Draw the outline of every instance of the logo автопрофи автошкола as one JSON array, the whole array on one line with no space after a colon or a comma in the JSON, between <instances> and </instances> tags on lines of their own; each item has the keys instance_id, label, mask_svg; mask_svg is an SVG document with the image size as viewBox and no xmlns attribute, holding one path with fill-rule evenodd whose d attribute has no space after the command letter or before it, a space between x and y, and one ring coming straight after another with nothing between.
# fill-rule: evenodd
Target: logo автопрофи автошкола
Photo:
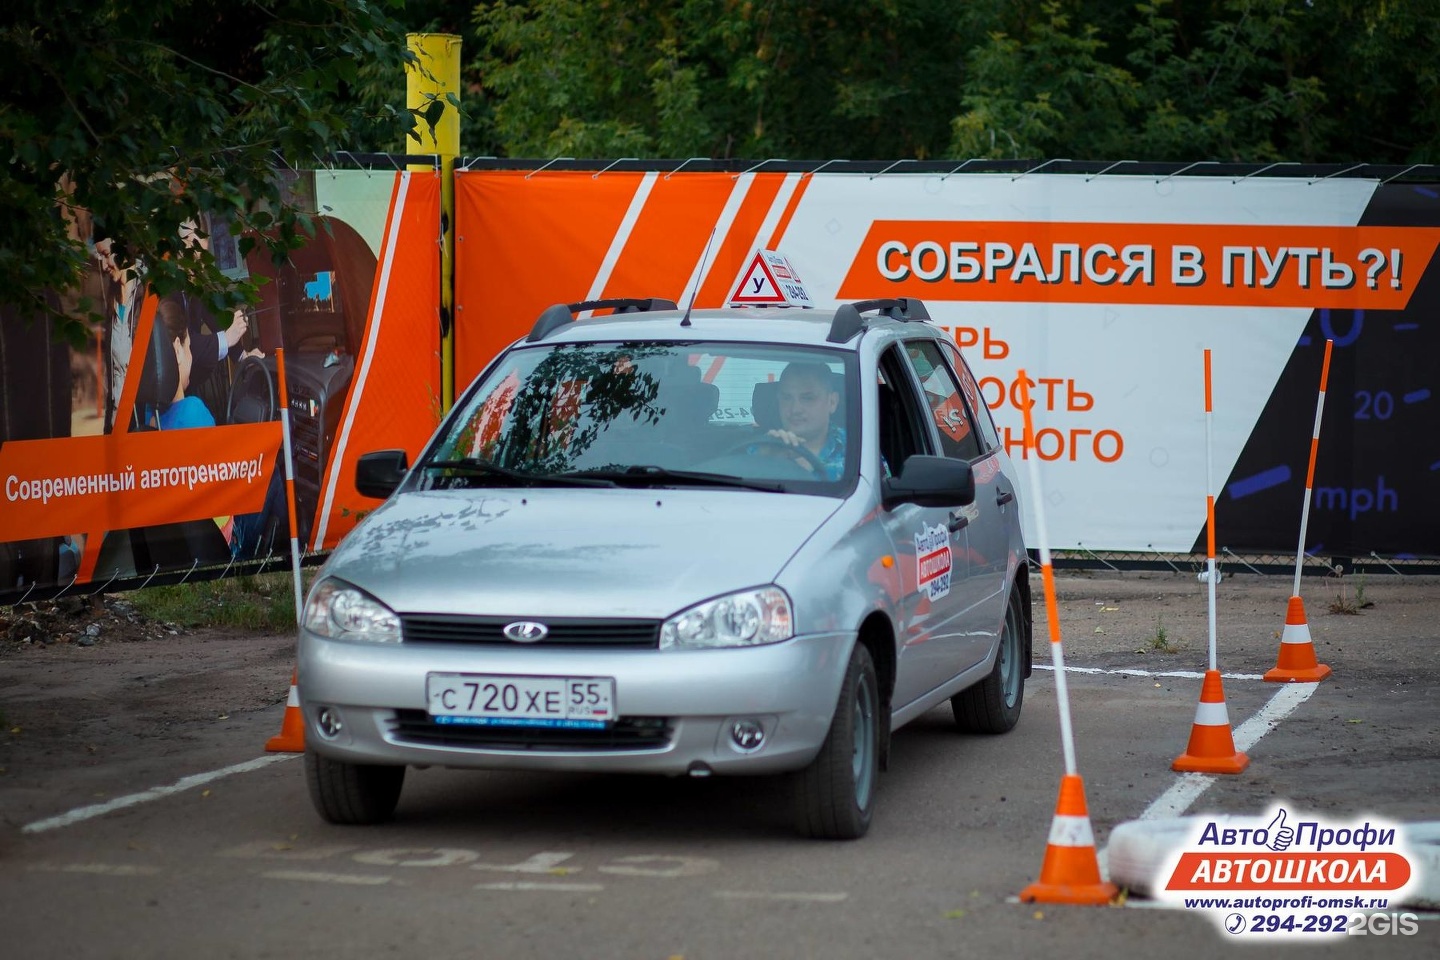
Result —
<instances>
[{"instance_id":1,"label":"logo \u0430\u0432\u0442\u043e\u043f\u0440\u043e\u0444\u0438 \u0430\u0432\u0442\u043e\u0448\u043a\u043e\u043b\u0430","mask_svg":"<svg viewBox=\"0 0 1440 960\"><path fill-rule=\"evenodd\" d=\"M1371 818L1343 824L1295 814L1279 805L1264 816L1248 820L1232 818L1201 819L1195 833L1157 877L1159 896L1212 914L1226 933L1234 936L1304 938L1366 933L1414 933L1415 921L1413 914L1374 913L1393 909L1416 877L1397 825ZM1377 916L1386 920L1383 932L1374 921Z\"/></svg>"}]
</instances>

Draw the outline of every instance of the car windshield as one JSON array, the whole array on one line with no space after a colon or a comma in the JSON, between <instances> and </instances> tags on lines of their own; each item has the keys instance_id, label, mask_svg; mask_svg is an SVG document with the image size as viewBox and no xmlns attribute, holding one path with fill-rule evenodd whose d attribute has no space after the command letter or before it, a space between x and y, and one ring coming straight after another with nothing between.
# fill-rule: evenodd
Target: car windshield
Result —
<instances>
[{"instance_id":1,"label":"car windshield","mask_svg":"<svg viewBox=\"0 0 1440 960\"><path fill-rule=\"evenodd\" d=\"M421 468L419 482L425 487L524 485L713 486L840 495L857 473L856 390L855 358L852 353L807 347L705 342L623 342L526 346L510 351L462 400Z\"/></svg>"}]
</instances>

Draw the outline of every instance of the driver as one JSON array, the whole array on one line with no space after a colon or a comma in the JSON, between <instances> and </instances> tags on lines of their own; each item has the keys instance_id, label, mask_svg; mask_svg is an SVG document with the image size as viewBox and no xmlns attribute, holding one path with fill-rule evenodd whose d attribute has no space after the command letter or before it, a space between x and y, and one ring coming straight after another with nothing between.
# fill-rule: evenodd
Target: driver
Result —
<instances>
[{"instance_id":1,"label":"driver","mask_svg":"<svg viewBox=\"0 0 1440 960\"><path fill-rule=\"evenodd\" d=\"M826 479L833 481L840 479L844 468L846 433L844 429L831 423L831 416L838 406L840 394L834 389L832 374L824 364L811 362L793 362L784 369L779 380L778 399L781 428L768 431L767 436L792 447L805 447L823 464ZM813 466L807 459L797 458L797 462L813 470Z\"/></svg>"}]
</instances>

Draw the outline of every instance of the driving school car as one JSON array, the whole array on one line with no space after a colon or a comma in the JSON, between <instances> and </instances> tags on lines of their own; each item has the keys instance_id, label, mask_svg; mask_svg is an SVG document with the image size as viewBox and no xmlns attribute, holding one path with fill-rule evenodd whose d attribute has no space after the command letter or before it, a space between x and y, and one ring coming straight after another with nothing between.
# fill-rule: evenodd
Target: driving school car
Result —
<instances>
[{"instance_id":1,"label":"driving school car","mask_svg":"<svg viewBox=\"0 0 1440 960\"><path fill-rule=\"evenodd\" d=\"M865 301L828 310L746 309L680 311L668 300L600 300L551 307L466 390L412 466L402 450L367 453L357 466L357 489L384 501L330 555L308 596L300 628L298 689L305 721L307 782L317 812L333 823L371 823L393 815L408 766L692 775L789 774L798 829L811 837L856 838L868 830L893 731L948 700L961 729L999 734L1018 722L1030 663L1031 614L1016 475L960 351L915 299ZM608 308L613 313L576 320L575 313Z\"/></svg>"}]
</instances>

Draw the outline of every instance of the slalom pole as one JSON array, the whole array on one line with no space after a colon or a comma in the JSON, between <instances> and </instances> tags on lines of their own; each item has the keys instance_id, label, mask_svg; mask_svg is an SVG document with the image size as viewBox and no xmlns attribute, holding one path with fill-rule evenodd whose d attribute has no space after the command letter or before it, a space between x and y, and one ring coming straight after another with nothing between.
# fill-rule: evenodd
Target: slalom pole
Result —
<instances>
[{"instance_id":1,"label":"slalom pole","mask_svg":"<svg viewBox=\"0 0 1440 960\"><path fill-rule=\"evenodd\" d=\"M1209 667L1203 678L1199 702L1186 751L1172 763L1171 768L1177 772L1238 774L1246 768L1250 758L1235 748L1224 697L1223 682L1217 663L1216 585L1219 578L1216 563L1214 495L1212 491L1212 442L1213 400L1211 350L1204 349L1204 404L1205 408L1207 571L1200 576L1208 582Z\"/></svg>"},{"instance_id":2,"label":"slalom pole","mask_svg":"<svg viewBox=\"0 0 1440 960\"><path fill-rule=\"evenodd\" d=\"M1300 588L1308 522L1318 450L1319 437L1334 340L1327 339L1324 355L1306 479L1292 592L1288 602L1276 667L1264 674L1263 679L1269 682L1319 682L1331 674L1331 667L1318 662L1300 593Z\"/></svg>"},{"instance_id":3,"label":"slalom pole","mask_svg":"<svg viewBox=\"0 0 1440 960\"><path fill-rule=\"evenodd\" d=\"M294 480L294 472L288 397L283 348L276 348L278 388L283 444L283 451L286 474L286 496L287 500L296 620L297 627L301 622L303 600L302 591L301 562L298 541L298 527Z\"/></svg>"},{"instance_id":4,"label":"slalom pole","mask_svg":"<svg viewBox=\"0 0 1440 960\"><path fill-rule=\"evenodd\" d=\"M1043 496L1041 491L1039 470L1029 390L1023 368L1019 373L1023 419L1024 452L1029 474L1031 502L1035 511L1037 544L1040 557L1043 588L1049 634L1056 684L1065 772L1068 776L1077 774L1077 768L1060 629L1051 555L1048 542Z\"/></svg>"},{"instance_id":5,"label":"slalom pole","mask_svg":"<svg viewBox=\"0 0 1440 960\"><path fill-rule=\"evenodd\" d=\"M1321 424L1331 360L1333 340L1327 338L1324 355L1315 418L1313 427L1302 509L1299 538L1292 592L1291 597L1299 597L1306 535L1312 495L1313 482L1317 459Z\"/></svg>"},{"instance_id":6,"label":"slalom pole","mask_svg":"<svg viewBox=\"0 0 1440 960\"><path fill-rule=\"evenodd\" d=\"M1207 559L1209 671L1218 671L1217 656L1216 585L1217 581L1214 497L1212 490L1213 467L1212 463L1213 433L1212 361L1211 349L1206 348L1204 352L1204 393L1206 472L1205 476L1207 533Z\"/></svg>"},{"instance_id":7,"label":"slalom pole","mask_svg":"<svg viewBox=\"0 0 1440 960\"><path fill-rule=\"evenodd\" d=\"M1021 890L1019 900L1090 905L1106 905L1118 895L1118 887L1102 880L1082 780L1077 767L1052 562L1049 548L1028 379L1024 369L1018 370L1023 420L1023 451L1029 470L1029 499L1035 511L1036 532L1060 720L1064 771L1039 880Z\"/></svg>"}]
</instances>

